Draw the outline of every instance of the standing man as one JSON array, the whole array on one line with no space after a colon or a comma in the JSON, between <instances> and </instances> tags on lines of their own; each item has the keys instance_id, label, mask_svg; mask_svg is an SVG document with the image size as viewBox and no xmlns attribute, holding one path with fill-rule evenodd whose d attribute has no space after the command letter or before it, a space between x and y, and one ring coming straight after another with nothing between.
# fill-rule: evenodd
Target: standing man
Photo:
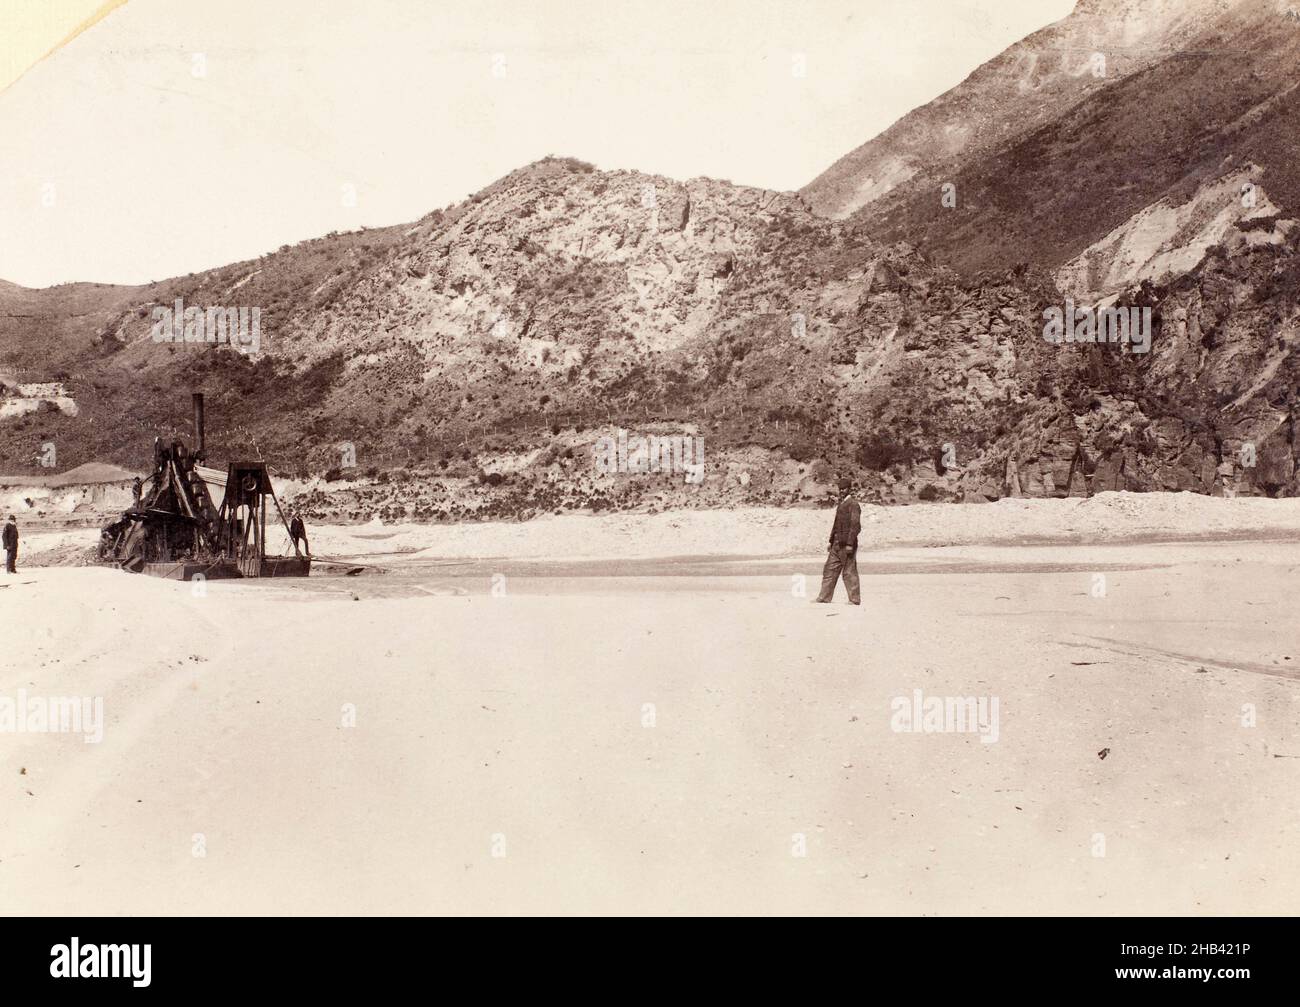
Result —
<instances>
[{"instance_id":1,"label":"standing man","mask_svg":"<svg viewBox=\"0 0 1300 1007\"><path fill-rule=\"evenodd\" d=\"M6 572L11 574L16 573L16 558L19 539L15 516L11 514L8 518L8 522L3 529L2 543L6 554Z\"/></svg>"},{"instance_id":2,"label":"standing man","mask_svg":"<svg viewBox=\"0 0 1300 1007\"><path fill-rule=\"evenodd\" d=\"M298 512L294 510L291 514L289 530L293 546L297 555L301 555L298 544L301 539L308 556L310 557L310 550L304 523Z\"/></svg>"},{"instance_id":3,"label":"standing man","mask_svg":"<svg viewBox=\"0 0 1300 1007\"><path fill-rule=\"evenodd\" d=\"M856 552L860 527L860 506L852 495L853 485L850 479L843 477L838 481L840 498L830 536L828 556L824 569L821 589L816 603L831 603L838 580L842 577L851 603L860 606L860 584L856 561Z\"/></svg>"}]
</instances>

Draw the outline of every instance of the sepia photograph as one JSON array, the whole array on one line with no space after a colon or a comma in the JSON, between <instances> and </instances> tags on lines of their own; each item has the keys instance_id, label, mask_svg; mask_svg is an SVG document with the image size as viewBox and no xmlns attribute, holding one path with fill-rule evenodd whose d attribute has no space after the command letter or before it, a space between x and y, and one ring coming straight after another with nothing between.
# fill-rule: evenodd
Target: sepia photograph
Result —
<instances>
[{"instance_id":1,"label":"sepia photograph","mask_svg":"<svg viewBox=\"0 0 1300 1007\"><path fill-rule=\"evenodd\" d=\"M1295 916L1300 895L1300 3L1248 0L0 0L0 915L14 919L281 917L653 917L1254 918ZM1174 980L1249 979L1250 945L1228 924L1204 947L1168 923L1105 931L1111 986L1169 956ZM51 977L149 985L150 948L69 928L32 968Z\"/></svg>"}]
</instances>

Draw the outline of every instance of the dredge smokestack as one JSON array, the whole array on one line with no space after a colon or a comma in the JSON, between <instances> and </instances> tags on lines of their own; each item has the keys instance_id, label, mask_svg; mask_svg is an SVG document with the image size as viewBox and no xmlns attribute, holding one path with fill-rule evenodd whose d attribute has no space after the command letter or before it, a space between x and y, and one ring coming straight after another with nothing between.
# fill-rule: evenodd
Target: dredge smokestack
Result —
<instances>
[{"instance_id":1,"label":"dredge smokestack","mask_svg":"<svg viewBox=\"0 0 1300 1007\"><path fill-rule=\"evenodd\" d=\"M192 397L195 433L197 438L194 453L196 455L202 457L205 450L204 395L200 392L193 392Z\"/></svg>"}]
</instances>

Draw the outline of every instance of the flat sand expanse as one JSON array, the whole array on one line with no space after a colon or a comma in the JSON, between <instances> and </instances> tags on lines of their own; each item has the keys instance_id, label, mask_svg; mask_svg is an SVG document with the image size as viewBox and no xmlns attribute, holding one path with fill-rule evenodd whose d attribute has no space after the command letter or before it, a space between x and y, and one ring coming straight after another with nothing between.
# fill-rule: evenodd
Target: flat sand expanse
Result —
<instances>
[{"instance_id":1,"label":"flat sand expanse","mask_svg":"<svg viewBox=\"0 0 1300 1007\"><path fill-rule=\"evenodd\" d=\"M0 697L103 697L103 741L66 733L0 733L0 911L13 914L348 913L906 913L1252 914L1300 912L1300 650L1296 614L1300 543L1273 527L1270 541L918 547L863 542L863 607L813 605L827 512L812 512L807 533L772 538L767 552L721 533L707 561L662 533L662 521L727 523L727 515L588 518L586 541L617 541L607 522L626 522L633 558L696 555L695 559L575 568L509 542L529 525L460 531L479 551L407 541L382 574L270 583L211 582L204 589L96 568L30 568L0 580ZM971 731L895 731L915 694L997 700L996 742ZM392 530L321 529L318 548L389 549ZM1216 533L1243 536L1256 526L1222 518ZM1208 501L1226 515L1245 501Z\"/></svg>"},{"instance_id":2,"label":"flat sand expanse","mask_svg":"<svg viewBox=\"0 0 1300 1007\"><path fill-rule=\"evenodd\" d=\"M452 524L370 523L308 528L313 552L322 556L359 557L383 564L385 557L432 560L505 558L551 560L609 560L694 556L804 556L822 552L833 515L827 508L746 508L730 510L691 510L645 513L547 515L525 522L491 522ZM927 545L1069 543L1086 544L1159 540L1219 540L1244 537L1300 539L1300 499L1212 498L1189 493L1143 494L1107 491L1089 499L1007 499L985 504L921 504L891 507L863 504L861 545L865 551L893 545ZM98 540L98 528L119 516L115 511L71 515L19 516L24 553L34 565L62 565L91 549ZM269 551L288 552L289 540L283 526L269 528Z\"/></svg>"}]
</instances>

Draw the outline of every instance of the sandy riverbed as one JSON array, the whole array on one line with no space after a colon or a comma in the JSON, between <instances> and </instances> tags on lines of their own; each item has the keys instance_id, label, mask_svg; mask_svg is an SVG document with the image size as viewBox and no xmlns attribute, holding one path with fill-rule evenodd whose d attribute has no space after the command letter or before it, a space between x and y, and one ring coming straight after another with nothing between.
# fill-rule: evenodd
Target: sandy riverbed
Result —
<instances>
[{"instance_id":1,"label":"sandy riverbed","mask_svg":"<svg viewBox=\"0 0 1300 1007\"><path fill-rule=\"evenodd\" d=\"M1111 502L1046 501L866 514L863 608L811 605L828 511L558 518L524 525L318 529L317 552L384 553L385 574L313 578L309 585L210 583L201 597L189 586L93 568L33 568L0 580L0 695L103 697L103 741L52 733L0 733L0 909L7 913L831 912L836 913L1294 913L1300 905L1300 646L1293 596L1300 565L1300 502L1116 496ZM894 702L922 696L998 699L997 742L971 732L902 733ZM1064 515L1077 523L1068 548L1023 544ZM1108 541L1106 514L1150 539L1210 534L1208 542ZM961 545L921 547L897 543L946 535ZM622 558L697 557L621 568ZM601 560L579 570L558 560Z\"/></svg>"}]
</instances>

